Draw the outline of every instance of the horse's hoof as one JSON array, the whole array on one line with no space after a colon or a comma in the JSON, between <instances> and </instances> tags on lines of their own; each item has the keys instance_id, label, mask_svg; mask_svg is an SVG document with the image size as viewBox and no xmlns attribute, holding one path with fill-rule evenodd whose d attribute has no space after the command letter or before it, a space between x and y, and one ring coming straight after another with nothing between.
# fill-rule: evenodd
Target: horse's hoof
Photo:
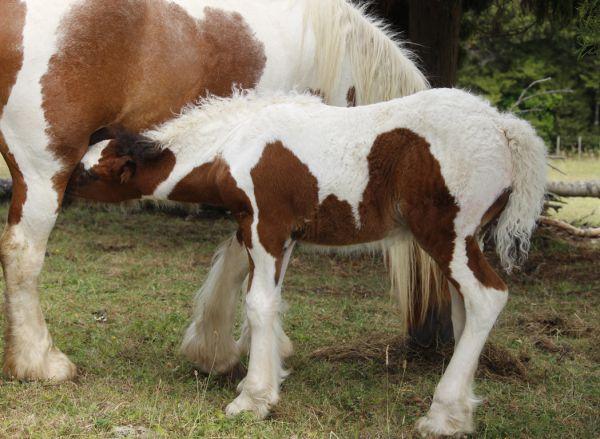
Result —
<instances>
[{"instance_id":1,"label":"horse's hoof","mask_svg":"<svg viewBox=\"0 0 600 439\"><path fill-rule=\"evenodd\" d=\"M222 374L229 372L239 363L240 355L239 350L233 338L224 340L212 339L196 332L195 323L192 323L186 332L181 348L181 351L183 355L205 373Z\"/></svg>"},{"instance_id":2,"label":"horse's hoof","mask_svg":"<svg viewBox=\"0 0 600 439\"><path fill-rule=\"evenodd\" d=\"M462 403L455 403L449 406L445 406L439 403L434 402L427 415L419 419L416 424L416 429L422 437L428 438L447 437L462 437L468 433L472 433L474 429L472 419L472 407L468 402Z\"/></svg>"},{"instance_id":3,"label":"horse's hoof","mask_svg":"<svg viewBox=\"0 0 600 439\"><path fill-rule=\"evenodd\" d=\"M26 360L13 357L6 358L3 370L5 375L10 378L26 381L38 381L61 382L71 380L76 376L77 372L76 366L72 363L66 355L62 353L59 349L52 347L42 356L37 364L33 363L30 358Z\"/></svg>"},{"instance_id":4,"label":"horse's hoof","mask_svg":"<svg viewBox=\"0 0 600 439\"><path fill-rule=\"evenodd\" d=\"M263 419L267 417L269 413L269 404L262 400L257 400L249 396L246 392L242 391L243 392L227 406L225 412L228 417L233 417L243 412L251 412L259 419Z\"/></svg>"}]
</instances>

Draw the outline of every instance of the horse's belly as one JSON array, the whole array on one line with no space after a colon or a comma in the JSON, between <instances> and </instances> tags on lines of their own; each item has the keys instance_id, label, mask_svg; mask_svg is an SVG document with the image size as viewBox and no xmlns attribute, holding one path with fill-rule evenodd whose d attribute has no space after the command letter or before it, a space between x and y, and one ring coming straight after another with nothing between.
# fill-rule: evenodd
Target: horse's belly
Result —
<instances>
[{"instance_id":1,"label":"horse's belly","mask_svg":"<svg viewBox=\"0 0 600 439\"><path fill-rule=\"evenodd\" d=\"M265 64L264 45L257 40L241 15L214 8L204 8L204 18L198 20L188 14L180 5L163 1L127 2L107 8L105 2L98 0L89 0L72 9L62 22L63 34L59 50L52 60L45 81L46 94L53 97L51 105L63 119L87 113L90 124L119 122L136 131L166 120L186 104L208 93L226 96L231 93L232 85L237 84L243 87L254 87L260 78Z\"/></svg>"},{"instance_id":2,"label":"horse's belly","mask_svg":"<svg viewBox=\"0 0 600 439\"><path fill-rule=\"evenodd\" d=\"M331 194L320 204L314 217L302 224L295 233L294 238L306 243L328 246L345 246L370 243L382 240L396 227L390 218L382 217L372 209L365 209L360 217L356 218L349 203L341 200Z\"/></svg>"}]
</instances>

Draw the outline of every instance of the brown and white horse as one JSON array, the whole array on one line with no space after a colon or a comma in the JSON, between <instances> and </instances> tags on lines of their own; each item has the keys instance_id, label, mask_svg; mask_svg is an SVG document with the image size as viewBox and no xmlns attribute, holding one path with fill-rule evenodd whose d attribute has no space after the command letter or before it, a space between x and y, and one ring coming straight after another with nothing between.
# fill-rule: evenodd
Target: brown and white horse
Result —
<instances>
[{"instance_id":1,"label":"brown and white horse","mask_svg":"<svg viewBox=\"0 0 600 439\"><path fill-rule=\"evenodd\" d=\"M409 94L427 87L426 81L410 59L410 54L395 43L380 25L343 0L3 0L0 4L0 148L13 177L13 193L6 226L0 244L6 286L5 301L4 374L19 379L69 379L77 373L74 365L53 344L38 301L37 280L43 263L47 240L53 228L69 177L87 151L91 135L99 129L117 124L133 131L146 129L171 117L185 105L208 94L229 96L233 85L260 90L312 89L323 95L329 103L343 106L373 102ZM206 334L224 333L197 313L183 344L189 357L201 365L220 348ZM216 314L231 312L219 293L230 286L234 294L245 274L215 271L209 277L219 282L205 285L203 297L213 297L206 302ZM130 197L117 183L103 192L86 194L92 198L117 201ZM243 248L222 255L228 266L245 256ZM411 249L399 241L395 249ZM159 180L148 183L158 187Z\"/></svg>"},{"instance_id":2,"label":"brown and white horse","mask_svg":"<svg viewBox=\"0 0 600 439\"><path fill-rule=\"evenodd\" d=\"M220 253L247 248L248 257L227 268L239 275L251 266L245 305L250 331L239 350L249 350L248 374L238 387L239 395L225 410L230 415L249 410L264 418L279 398L279 386L286 374L281 360L290 353L289 342L282 332L279 316L283 278L296 241L336 248L351 246L385 246L399 238L412 236L442 269L452 288L465 301L452 309L457 344L453 356L435 392L430 412L417 423L421 434L455 434L473 431L472 415L476 401L472 391L472 383L481 350L508 296L505 284L486 261L478 243L484 229L497 219L493 232L500 260L508 270L528 249L530 236L542 207L545 184L545 145L529 124L509 114L501 114L483 100L460 90L434 89L380 104L351 108L326 107L319 99L300 95L264 97L241 93L229 99L215 98L188 109L178 117L141 136L121 135L104 147L78 179L81 191L99 181L123 183L134 198L138 197L219 205L231 210L239 226L237 235Z\"/></svg>"}]
</instances>

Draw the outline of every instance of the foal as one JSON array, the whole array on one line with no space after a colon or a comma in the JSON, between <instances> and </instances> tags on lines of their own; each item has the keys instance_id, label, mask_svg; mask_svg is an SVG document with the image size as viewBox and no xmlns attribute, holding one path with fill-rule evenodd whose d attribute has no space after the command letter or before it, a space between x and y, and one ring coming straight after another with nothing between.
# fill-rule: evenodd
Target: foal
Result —
<instances>
[{"instance_id":1,"label":"foal","mask_svg":"<svg viewBox=\"0 0 600 439\"><path fill-rule=\"evenodd\" d=\"M382 243L399 235L412 237L430 254L447 277L457 300L453 300L453 321L457 343L454 354L437 388L428 414L417 422L421 434L453 434L473 431L472 413L476 402L471 388L480 352L507 298L507 287L487 262L479 247L480 230L497 218L494 234L499 258L508 270L528 251L529 239L542 205L545 183L545 146L529 124L511 115L499 113L486 102L463 91L439 88L381 104L352 108L336 108L323 105L318 99L302 95L259 98L252 94L239 94L230 99L210 99L142 136L122 134L91 156L72 191L118 179L129 189L132 198L145 197L223 206L232 212L239 226L237 237L225 247L246 247L250 268L246 306L250 335L248 374L239 387L240 394L225 410L230 415L249 410L264 418L278 399L280 384L285 375L281 358L289 352L289 342L282 332L278 315L282 282L295 241L333 247Z\"/></svg>"}]
</instances>

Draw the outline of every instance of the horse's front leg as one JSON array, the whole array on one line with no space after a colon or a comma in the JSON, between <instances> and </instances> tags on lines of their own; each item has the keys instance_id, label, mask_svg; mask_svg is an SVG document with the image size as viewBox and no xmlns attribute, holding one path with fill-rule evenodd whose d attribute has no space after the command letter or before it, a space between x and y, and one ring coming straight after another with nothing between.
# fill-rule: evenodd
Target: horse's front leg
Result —
<instances>
[{"instance_id":1,"label":"horse's front leg","mask_svg":"<svg viewBox=\"0 0 600 439\"><path fill-rule=\"evenodd\" d=\"M281 324L276 326L276 333L280 349L280 351L283 361L293 354L293 345L286 333L285 333ZM246 314L244 320L241 330L241 335L237 342L237 347L241 355L248 355L250 348L250 328L247 316ZM280 295L283 281L291 256L295 243L293 241L286 244L286 248L281 267L282 272L279 277L279 281L277 286L279 295ZM285 312L287 305L284 300L280 300L280 315Z\"/></svg>"},{"instance_id":2,"label":"horse's front leg","mask_svg":"<svg viewBox=\"0 0 600 439\"><path fill-rule=\"evenodd\" d=\"M289 345L289 341L283 332L280 319L281 295L281 286L293 246L289 242L278 256L273 256L259 245L254 245L249 251L251 270L246 301L246 309L250 340L250 352L248 373L238 388L240 395L226 407L226 415L235 415L243 411L250 411L255 413L258 417L263 418L267 416L271 407L278 402L280 383L287 374L282 367L282 358Z\"/></svg>"},{"instance_id":3,"label":"horse's front leg","mask_svg":"<svg viewBox=\"0 0 600 439\"><path fill-rule=\"evenodd\" d=\"M245 248L234 235L223 243L216 253L208 276L195 299L193 315L193 320L187 329L181 347L182 353L205 372L225 373L238 363L240 354L238 347L233 337L233 329L235 321L236 304L239 292L248 273L248 256Z\"/></svg>"},{"instance_id":4,"label":"horse's front leg","mask_svg":"<svg viewBox=\"0 0 600 439\"><path fill-rule=\"evenodd\" d=\"M5 300L4 359L3 372L7 377L23 380L48 380L61 381L73 378L76 373L76 368L67 357L54 345L46 324L39 301L38 278L43 265L48 237L53 228L64 189L64 185L58 185L50 178L43 178L43 173L29 173L20 171L34 165L23 160L18 161L3 145L3 152L13 176L13 193L8 216L8 222L0 239L0 254L5 280ZM2 140L0 132L0 145Z\"/></svg>"}]
</instances>

